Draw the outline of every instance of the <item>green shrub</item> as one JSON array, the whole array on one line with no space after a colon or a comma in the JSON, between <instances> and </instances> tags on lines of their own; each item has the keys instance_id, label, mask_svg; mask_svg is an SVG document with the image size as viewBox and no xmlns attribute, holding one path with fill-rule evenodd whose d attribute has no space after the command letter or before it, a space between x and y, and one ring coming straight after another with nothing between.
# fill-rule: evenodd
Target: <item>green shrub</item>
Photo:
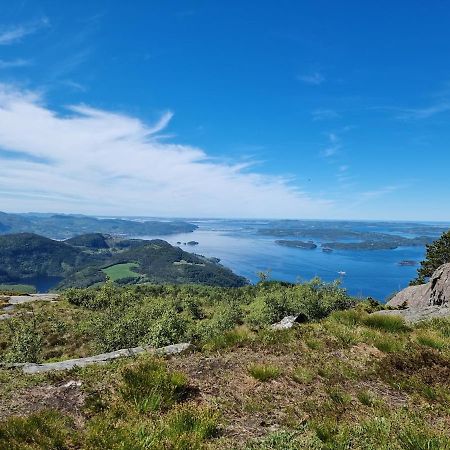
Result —
<instances>
[{"instance_id":1,"label":"green shrub","mask_svg":"<svg viewBox=\"0 0 450 450\"><path fill-rule=\"evenodd\" d=\"M278 367L271 365L254 364L249 367L248 371L251 376L256 379L263 382L269 381L277 378L281 375L281 371Z\"/></svg>"},{"instance_id":2,"label":"green shrub","mask_svg":"<svg viewBox=\"0 0 450 450\"><path fill-rule=\"evenodd\" d=\"M39 362L41 358L43 339L42 333L39 327L39 318L33 314L29 315L25 315L13 318L7 322L9 330L9 344L8 349L3 359L8 362L18 363L25 362Z\"/></svg>"},{"instance_id":3,"label":"green shrub","mask_svg":"<svg viewBox=\"0 0 450 450\"><path fill-rule=\"evenodd\" d=\"M220 304L214 308L213 316L209 319L198 322L196 333L197 338L202 342L210 341L216 338L220 338L220 336L236 327L236 325L240 323L242 314L239 305L233 302L234 303L226 303Z\"/></svg>"},{"instance_id":4,"label":"green shrub","mask_svg":"<svg viewBox=\"0 0 450 450\"><path fill-rule=\"evenodd\" d=\"M165 364L158 360L151 359L129 366L125 367L122 373L122 382L120 388L120 393L123 399L133 404L139 412L165 410L185 398L188 392L188 381L184 374L177 372L171 372L167 371Z\"/></svg>"},{"instance_id":5,"label":"green shrub","mask_svg":"<svg viewBox=\"0 0 450 450\"><path fill-rule=\"evenodd\" d=\"M347 309L357 304L356 300L348 296L345 290L341 288L339 282L329 283L324 283L320 279L316 278L307 283L291 285L287 288L281 289L278 283L265 283L261 285L255 299L250 303L245 321L254 326L259 327L280 321L284 317L288 315L297 315L301 313L305 314L309 319L314 320L320 319L326 317L335 311Z\"/></svg>"},{"instance_id":6,"label":"green shrub","mask_svg":"<svg viewBox=\"0 0 450 450\"><path fill-rule=\"evenodd\" d=\"M170 310L163 313L161 317L155 320L151 325L149 330L144 339L141 340L141 343L149 344L155 347L160 347L178 343L185 339L187 327L184 317L172 310Z\"/></svg>"}]
</instances>

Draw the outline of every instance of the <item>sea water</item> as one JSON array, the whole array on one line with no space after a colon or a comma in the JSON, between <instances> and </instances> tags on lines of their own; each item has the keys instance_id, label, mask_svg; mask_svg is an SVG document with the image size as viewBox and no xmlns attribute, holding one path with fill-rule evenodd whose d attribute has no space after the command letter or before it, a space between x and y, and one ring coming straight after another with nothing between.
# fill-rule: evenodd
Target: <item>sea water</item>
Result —
<instances>
[{"instance_id":1,"label":"sea water","mask_svg":"<svg viewBox=\"0 0 450 450\"><path fill-rule=\"evenodd\" d=\"M416 277L417 266L402 266L398 264L404 260L421 261L425 254L425 247L400 247L394 250L335 250L331 253L322 252L320 246L314 250L284 247L275 243L276 237L259 234L257 229L268 226L266 221L201 220L190 219L199 227L194 232L162 236L140 236L146 239L163 239L174 245L179 245L183 250L207 256L220 258L222 264L253 282L258 281L258 272L268 272L271 279L293 282L309 280L316 276L326 281L341 280L343 285L352 296L371 297L384 301L394 293L408 286L410 280ZM377 232L401 234L408 237L415 237L407 232L401 233L393 223L392 230L386 222L375 225L371 222L370 228ZM199 241L198 245L194 247L183 244L191 240ZM361 222L355 222L355 230L361 227ZM321 240L313 239L318 245ZM296 239L291 237L281 239ZM339 272L346 272L341 276Z\"/></svg>"}]
</instances>

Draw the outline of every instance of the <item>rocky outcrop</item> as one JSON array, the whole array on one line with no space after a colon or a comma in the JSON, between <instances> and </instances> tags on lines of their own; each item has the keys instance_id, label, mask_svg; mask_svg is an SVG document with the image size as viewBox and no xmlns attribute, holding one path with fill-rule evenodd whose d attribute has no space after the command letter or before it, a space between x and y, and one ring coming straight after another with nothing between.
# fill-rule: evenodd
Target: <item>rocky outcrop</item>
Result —
<instances>
[{"instance_id":1,"label":"rocky outcrop","mask_svg":"<svg viewBox=\"0 0 450 450\"><path fill-rule=\"evenodd\" d=\"M394 296L386 305L394 308L402 308L397 310L386 310L378 312L376 314L399 315L409 322L415 322L432 318L443 317L450 316L450 263L441 266L434 272L429 282L425 284L421 285L407 287Z\"/></svg>"},{"instance_id":2,"label":"rocky outcrop","mask_svg":"<svg viewBox=\"0 0 450 450\"><path fill-rule=\"evenodd\" d=\"M151 347L138 347L119 350L107 353L84 358L81 358L49 363L39 364L32 363L16 364L10 365L10 367L22 367L23 372L27 374L32 374L56 371L69 370L75 367L83 367L94 364L102 364L115 359L135 356L142 353L151 353L162 356L165 355L179 354L191 348L191 343L179 343L155 349Z\"/></svg>"},{"instance_id":3,"label":"rocky outcrop","mask_svg":"<svg viewBox=\"0 0 450 450\"><path fill-rule=\"evenodd\" d=\"M442 307L450 307L450 262L439 267L433 274L429 282L422 285L408 287L397 294L387 303L388 306L395 307L405 306L409 308L423 308L435 306Z\"/></svg>"},{"instance_id":4,"label":"rocky outcrop","mask_svg":"<svg viewBox=\"0 0 450 450\"><path fill-rule=\"evenodd\" d=\"M15 310L17 305L21 305L21 304L39 301L47 301L54 302L59 299L59 294L46 293L48 294L39 294L19 295L7 296L7 302L0 309L0 320L4 320L12 318L14 315L6 313L1 314L1 312L11 312Z\"/></svg>"}]
</instances>

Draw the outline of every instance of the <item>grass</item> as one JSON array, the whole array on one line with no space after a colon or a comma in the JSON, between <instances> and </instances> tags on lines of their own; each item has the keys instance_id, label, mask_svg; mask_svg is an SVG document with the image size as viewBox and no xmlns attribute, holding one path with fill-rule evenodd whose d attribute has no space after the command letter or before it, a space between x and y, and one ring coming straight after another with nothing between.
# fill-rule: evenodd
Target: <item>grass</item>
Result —
<instances>
[{"instance_id":1,"label":"grass","mask_svg":"<svg viewBox=\"0 0 450 450\"><path fill-rule=\"evenodd\" d=\"M351 396L337 387L333 387L328 390L328 394L330 398L334 403L343 405L344 404L350 403L351 399Z\"/></svg>"},{"instance_id":2,"label":"grass","mask_svg":"<svg viewBox=\"0 0 450 450\"><path fill-rule=\"evenodd\" d=\"M123 263L121 264L116 264L103 269L102 270L111 281L115 282L115 281L127 278L139 278L140 274L137 273L133 270L139 268L139 265L135 263Z\"/></svg>"},{"instance_id":3,"label":"grass","mask_svg":"<svg viewBox=\"0 0 450 450\"><path fill-rule=\"evenodd\" d=\"M365 390L358 392L357 397L361 404L370 407L374 406L376 404L376 400L374 394L369 391Z\"/></svg>"},{"instance_id":4,"label":"grass","mask_svg":"<svg viewBox=\"0 0 450 450\"><path fill-rule=\"evenodd\" d=\"M166 410L187 396L188 390L188 383L186 378L181 372L171 372L167 371L165 364L158 360L150 359L125 368L122 374L122 382L120 388L120 393L124 400L131 403L141 412Z\"/></svg>"},{"instance_id":5,"label":"grass","mask_svg":"<svg viewBox=\"0 0 450 450\"><path fill-rule=\"evenodd\" d=\"M315 376L315 372L309 368L305 367L296 367L292 375L292 378L298 383L307 384L311 383Z\"/></svg>"},{"instance_id":6,"label":"grass","mask_svg":"<svg viewBox=\"0 0 450 450\"><path fill-rule=\"evenodd\" d=\"M374 314L372 315L368 315L363 321L366 326L380 330L386 331L392 333L403 332L409 330L404 320L401 316L395 315L390 315Z\"/></svg>"},{"instance_id":7,"label":"grass","mask_svg":"<svg viewBox=\"0 0 450 450\"><path fill-rule=\"evenodd\" d=\"M251 376L261 382L265 382L276 379L281 375L281 371L279 367L272 365L254 364L248 367L248 371Z\"/></svg>"},{"instance_id":8,"label":"grass","mask_svg":"<svg viewBox=\"0 0 450 450\"><path fill-rule=\"evenodd\" d=\"M439 334L431 330L429 331L424 331L418 334L417 338L417 342L422 345L438 350L441 350L445 348L447 344L443 338L439 336Z\"/></svg>"},{"instance_id":9,"label":"grass","mask_svg":"<svg viewBox=\"0 0 450 450\"><path fill-rule=\"evenodd\" d=\"M173 450L228 449L292 450L297 448L386 450L431 449L450 450L450 385L450 320L436 320L414 325L376 319L359 308L332 314L328 317L278 332L263 327L252 328L245 318L247 304L235 306L222 291L213 291L212 298L199 305L197 294L176 288L154 286L154 291L161 290L160 297L149 295L147 290L133 294L126 287L117 307L126 302L140 306L150 301L157 309L137 309L138 314L148 314L148 321L136 341L143 340L155 322L160 325L158 333L171 331L161 317L171 303L170 316L193 324L183 336L195 343L193 352L161 359L145 355L61 373L27 376L18 371L0 367L0 449L90 449ZM41 360L60 359L96 354L91 322L96 323L106 312L95 303L92 308L71 304L64 299L58 302L20 305L17 312L34 312L42 339ZM133 334L140 324L125 308L119 312L128 318L110 333ZM4 357L11 345L11 336L5 320L0 323L0 356ZM63 388L71 380L82 382L80 387ZM106 301L111 292L104 289L98 300ZM169 334L168 341L175 342L180 334ZM233 291L237 297L243 291Z\"/></svg>"},{"instance_id":10,"label":"grass","mask_svg":"<svg viewBox=\"0 0 450 450\"><path fill-rule=\"evenodd\" d=\"M65 445L70 439L70 434L72 426L71 421L66 417L54 411L44 411L25 417L14 417L4 422L0 423L0 448L11 450L54 449L62 449L69 448Z\"/></svg>"}]
</instances>

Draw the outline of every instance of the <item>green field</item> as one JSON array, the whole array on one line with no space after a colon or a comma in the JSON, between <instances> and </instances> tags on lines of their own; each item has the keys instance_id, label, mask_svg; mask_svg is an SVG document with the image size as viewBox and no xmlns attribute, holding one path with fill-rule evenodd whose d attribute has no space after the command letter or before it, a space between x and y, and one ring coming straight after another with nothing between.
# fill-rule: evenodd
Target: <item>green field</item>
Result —
<instances>
[{"instance_id":1,"label":"green field","mask_svg":"<svg viewBox=\"0 0 450 450\"><path fill-rule=\"evenodd\" d=\"M111 281L115 281L126 278L137 278L141 276L132 269L136 269L140 266L135 263L124 263L122 264L117 264L106 268L102 270L107 276Z\"/></svg>"},{"instance_id":2,"label":"green field","mask_svg":"<svg viewBox=\"0 0 450 450\"><path fill-rule=\"evenodd\" d=\"M36 291L35 287L31 285L17 284L0 284L0 293L19 293L28 294L35 293Z\"/></svg>"}]
</instances>

